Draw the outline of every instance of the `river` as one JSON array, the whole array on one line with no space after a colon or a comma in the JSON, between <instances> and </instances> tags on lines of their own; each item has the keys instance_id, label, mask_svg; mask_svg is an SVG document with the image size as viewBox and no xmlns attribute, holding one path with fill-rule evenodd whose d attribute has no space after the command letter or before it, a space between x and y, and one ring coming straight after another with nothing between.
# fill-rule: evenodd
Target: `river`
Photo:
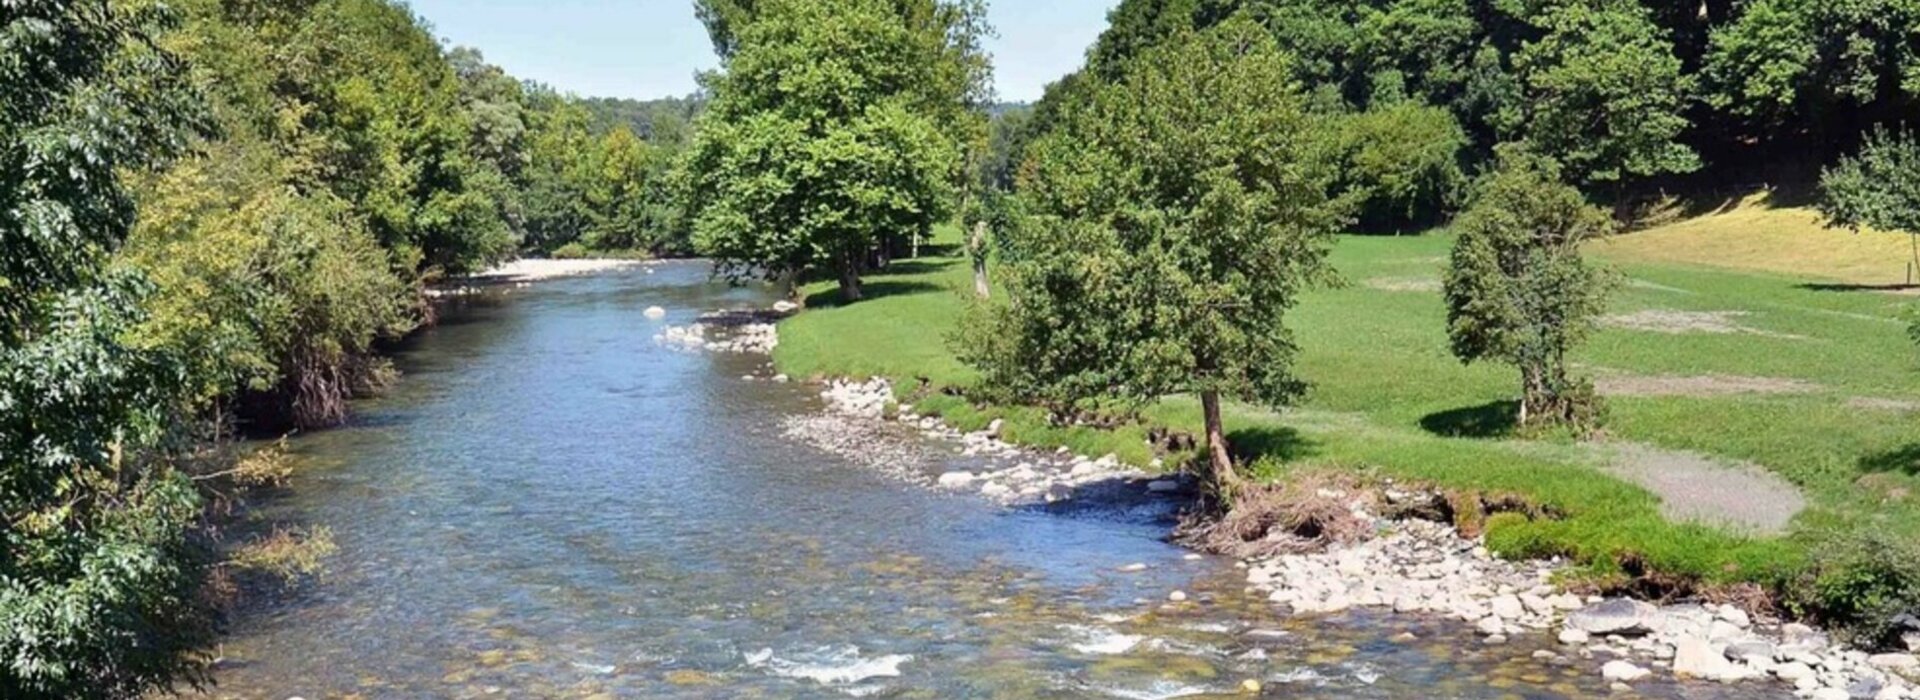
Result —
<instances>
[{"instance_id":1,"label":"river","mask_svg":"<svg viewBox=\"0 0 1920 700\"><path fill-rule=\"evenodd\" d=\"M1595 660L1545 661L1531 654L1555 646L1546 636L1486 646L1461 623L1361 611L1327 618L1291 618L1244 591L1245 579L1229 560L1194 557L1164 542L1165 508L1007 509L972 496L938 493L808 446L783 434L783 418L820 410L814 387L741 379L767 373L765 357L685 352L654 342L664 323L686 324L705 309L766 304L764 294L709 282L704 264L667 263L474 298L451 309L441 325L408 342L396 359L405 379L387 396L359 403L351 426L294 440L303 468L293 486L260 502L257 520L331 529L341 550L322 577L249 604L228 631L210 698L634 697L649 698L1158 698L1238 691L1251 678L1271 697L1488 698L1609 696ZM1644 684L1637 689L1645 697L1773 697L1760 689ZM967 459L923 436L897 436L922 457L907 467L937 473ZM663 323L642 316L652 304L671 310ZM1188 592L1193 603L1163 605L1173 590Z\"/></svg>"}]
</instances>

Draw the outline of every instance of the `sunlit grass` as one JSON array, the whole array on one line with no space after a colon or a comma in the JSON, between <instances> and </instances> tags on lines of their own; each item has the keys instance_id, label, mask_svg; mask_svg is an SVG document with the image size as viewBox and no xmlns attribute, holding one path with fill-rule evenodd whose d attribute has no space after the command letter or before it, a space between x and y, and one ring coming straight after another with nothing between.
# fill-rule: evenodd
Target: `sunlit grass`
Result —
<instances>
[{"instance_id":1,"label":"sunlit grass","mask_svg":"<svg viewBox=\"0 0 1920 700\"><path fill-rule=\"evenodd\" d=\"M1463 366L1448 353L1442 297L1436 290L1451 239L1437 234L1421 237L1345 237L1332 258L1347 284L1312 293L1290 317L1303 351L1297 371L1314 386L1301 406L1280 413L1243 406L1229 410L1228 427L1238 448L1294 466L1335 466L1380 476L1431 481L1448 487L1518 493L1566 514L1560 520L1503 520L1489 535L1494 546L1515 554L1570 555L1604 571L1630 556L1662 571L1714 580L1775 581L1800 566L1813 536L1834 528L1871 528L1920 536L1920 506L1887 495L1919 490L1911 458L1920 442L1920 420L1897 406L1920 403L1920 356L1905 334L1906 299L1873 291L1837 291L1779 272L1746 272L1661 262L1600 246L1598 257L1628 277L1612 301L1613 311L1737 311L1741 332L1717 334L1603 330L1578 355L1583 372L1648 376L1734 375L1803 380L1816 388L1805 394L1716 396L1617 397L1611 400L1610 438L1749 461L1776 472L1807 492L1811 505L1784 539L1755 538L1662 520L1654 496L1602 473L1595 451L1570 441L1510 439L1497 428L1517 389L1516 372L1500 366ZM877 297L851 306L814 309L784 323L776 362L794 376L887 375L906 393L924 380L933 387L967 385L976 375L954 359L947 340L972 285L964 258L919 259L868 280ZM1065 445L1087 454L1113 453L1139 465L1151 458L1142 427L1115 432L1055 428L1035 409L971 406L959 398L934 396L919 406L970 429L1002 416L1012 439L1043 446ZM1192 400L1173 396L1145 412L1152 423L1197 433L1200 413Z\"/></svg>"}]
</instances>

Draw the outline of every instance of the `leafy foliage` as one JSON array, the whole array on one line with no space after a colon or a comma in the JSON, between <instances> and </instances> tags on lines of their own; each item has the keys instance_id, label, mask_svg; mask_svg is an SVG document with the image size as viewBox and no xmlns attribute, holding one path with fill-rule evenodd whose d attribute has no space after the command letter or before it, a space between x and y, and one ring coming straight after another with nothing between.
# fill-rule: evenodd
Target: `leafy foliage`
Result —
<instances>
[{"instance_id":1,"label":"leafy foliage","mask_svg":"<svg viewBox=\"0 0 1920 700\"><path fill-rule=\"evenodd\" d=\"M1568 177L1578 183L1615 182L1632 177L1691 171L1699 166L1696 154L1677 139L1688 125L1683 109L1694 82L1683 72L1669 40L1641 6L1630 0L1613 0L1597 3L1570 2L1549 8L1537 22L1545 36L1522 47L1513 59L1526 91L1526 140L1536 149L1561 161Z\"/></svg>"},{"instance_id":2,"label":"leafy foliage","mask_svg":"<svg viewBox=\"0 0 1920 700\"><path fill-rule=\"evenodd\" d=\"M1027 214L1010 234L1015 255L1006 269L1007 303L979 309L956 345L963 358L980 368L988 390L1065 409L1085 400L1119 398L1142 402L1175 392L1241 398L1271 405L1287 402L1303 389L1291 370L1296 351L1284 320L1304 286L1325 274L1324 257L1337 216L1325 195L1326 166L1312 137L1303 97L1290 79L1290 63L1271 37L1249 21L1235 21L1201 34L1190 32L1146 53L1119 83L1100 87L1084 108L1065 115L1059 128L1035 142L1021 197ZM1209 411L1217 479L1235 480L1218 427L1218 411Z\"/></svg>"},{"instance_id":3,"label":"leafy foliage","mask_svg":"<svg viewBox=\"0 0 1920 700\"><path fill-rule=\"evenodd\" d=\"M1582 431L1598 427L1597 399L1589 383L1569 376L1569 352L1593 330L1612 281L1604 273L1586 265L1580 253L1580 243L1611 231L1612 221L1604 211L1589 205L1579 191L1561 181L1558 167L1551 159L1510 147L1502 152L1499 168L1477 186L1470 206L1454 224L1457 238L1445 280L1449 331L1453 353L1466 363L1490 360L1514 365L1522 374L1521 424L1567 424Z\"/></svg>"},{"instance_id":4,"label":"leafy foliage","mask_svg":"<svg viewBox=\"0 0 1920 700\"><path fill-rule=\"evenodd\" d=\"M1821 183L1821 195L1818 205L1830 224L1854 229L1871 228L1920 234L1920 141L1911 132L1876 129L1868 137L1857 155L1844 158L1824 173Z\"/></svg>"},{"instance_id":5,"label":"leafy foliage","mask_svg":"<svg viewBox=\"0 0 1920 700\"><path fill-rule=\"evenodd\" d=\"M860 299L859 278L872 252L925 236L951 205L961 175L959 126L969 122L968 101L980 90L969 53L977 49L978 6L868 0L830 4L777 0L758 4L754 20L738 30L738 46L715 84L715 97L687 156L685 189L697 249L720 260L735 278L756 274L778 277L820 268L838 276L846 299Z\"/></svg>"},{"instance_id":6,"label":"leafy foliage","mask_svg":"<svg viewBox=\"0 0 1920 700\"><path fill-rule=\"evenodd\" d=\"M1467 184L1461 163L1469 138L1448 111L1411 101L1400 101L1360 113L1338 117L1329 127L1338 148L1339 169L1336 190L1356 207L1363 230L1378 227L1395 227L1407 224L1430 224L1435 215L1450 208Z\"/></svg>"},{"instance_id":7,"label":"leafy foliage","mask_svg":"<svg viewBox=\"0 0 1920 700\"><path fill-rule=\"evenodd\" d=\"M193 590L199 570L187 535L200 510L194 490L178 473L140 456L167 436L177 364L168 352L131 342L149 285L129 270L107 267L105 255L123 242L133 222L132 205L117 172L151 167L176 152L201 117L178 60L153 42L169 18L160 9L101 2L16 2L0 7L0 41L8 50L0 65L0 513L0 630L0 694L12 698L132 697L153 686L197 678L201 664L179 655L208 632Z\"/></svg>"}]
</instances>

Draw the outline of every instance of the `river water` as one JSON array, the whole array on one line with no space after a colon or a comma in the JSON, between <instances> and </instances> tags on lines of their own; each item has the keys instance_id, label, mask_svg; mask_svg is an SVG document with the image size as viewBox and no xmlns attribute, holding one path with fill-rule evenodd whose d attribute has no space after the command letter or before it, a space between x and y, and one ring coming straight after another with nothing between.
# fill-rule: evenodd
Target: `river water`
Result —
<instances>
[{"instance_id":1,"label":"river water","mask_svg":"<svg viewBox=\"0 0 1920 700\"><path fill-rule=\"evenodd\" d=\"M1195 557L1164 543L1165 508L1008 509L970 495L942 494L808 446L782 433L782 419L821 409L814 388L741 378L768 372L764 357L681 352L654 342L662 323L687 324L703 310L766 304L763 294L712 283L698 263L665 263L642 269L558 281L466 302L398 354L405 379L385 398L360 403L352 426L295 440L304 468L295 485L261 503L258 520L332 529L340 549L323 577L254 603L237 618L223 648L212 698L634 697L645 698L1159 698L1235 692L1251 678L1271 697L1487 698L1609 696L1595 660L1541 661L1531 653L1554 645L1542 636L1489 647L1459 623L1368 612L1292 619L1242 592L1246 582L1230 560ZM1651 698L1777 697L1769 689L1645 684L1637 691ZM968 459L924 436L897 436L923 458L900 467L938 473ZM652 304L671 310L664 323L643 318ZM1174 589L1193 596L1184 606L1163 604Z\"/></svg>"}]
</instances>

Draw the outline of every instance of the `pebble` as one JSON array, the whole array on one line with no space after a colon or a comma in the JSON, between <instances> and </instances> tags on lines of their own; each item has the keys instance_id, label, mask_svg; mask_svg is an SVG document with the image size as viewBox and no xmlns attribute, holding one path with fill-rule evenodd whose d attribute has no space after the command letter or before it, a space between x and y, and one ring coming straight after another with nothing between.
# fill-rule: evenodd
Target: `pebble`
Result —
<instances>
[{"instance_id":1,"label":"pebble","mask_svg":"<svg viewBox=\"0 0 1920 700\"><path fill-rule=\"evenodd\" d=\"M1622 660L1613 660L1603 665L1601 673L1604 680L1629 683L1649 676L1653 672Z\"/></svg>"},{"instance_id":2,"label":"pebble","mask_svg":"<svg viewBox=\"0 0 1920 700\"><path fill-rule=\"evenodd\" d=\"M1168 600L1176 603L1188 601L1188 594L1183 591L1175 590L1168 594Z\"/></svg>"}]
</instances>

